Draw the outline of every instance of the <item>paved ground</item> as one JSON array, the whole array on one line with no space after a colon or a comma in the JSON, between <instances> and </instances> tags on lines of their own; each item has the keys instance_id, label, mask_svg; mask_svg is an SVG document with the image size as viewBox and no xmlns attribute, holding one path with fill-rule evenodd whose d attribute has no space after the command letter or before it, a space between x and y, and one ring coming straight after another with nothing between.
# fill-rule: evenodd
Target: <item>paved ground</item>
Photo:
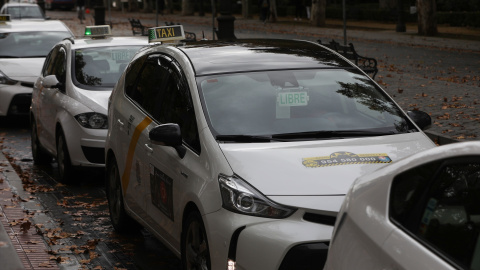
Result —
<instances>
[{"instance_id":1,"label":"paved ground","mask_svg":"<svg viewBox=\"0 0 480 270\"><path fill-rule=\"evenodd\" d=\"M480 136L480 112L478 108L480 101L480 29L471 29L447 27L439 27L442 37L422 37L415 34L416 29L415 25L407 25L407 33L394 33L395 25L361 22L349 22L347 33L348 42L353 42L360 55L374 57L378 60L380 71L375 79L395 100L405 110L419 109L431 114L434 124L428 133L441 143L454 141L475 140ZM53 269L57 267L55 261L50 259L46 251L47 247L30 222L31 212L25 211L25 204L30 209L36 209L36 216L44 211L30 199L23 189L21 177L16 174L0 151L0 253L1 269ZM249 19L237 18L235 22L235 33L238 38L260 37L281 38L297 38L315 41L319 39L325 41L333 39L343 42L343 32L340 21L329 21L326 28L310 27L305 21L300 22L287 18L282 18L279 22L265 24L257 19ZM165 15L157 17L160 26L167 22L182 23L186 31L196 32L198 38L212 39L212 18L208 16L203 17L193 16ZM127 18L131 17L140 19L144 25L155 25L157 21L156 14L136 13L125 13L118 11L106 11L106 20L112 22L114 35L133 35ZM77 36L82 36L85 25L79 23L73 11L47 11L47 15L54 19L60 19L66 23ZM93 24L93 14L87 14L87 24ZM17 253L19 257L11 256L12 252Z\"/></svg>"}]
</instances>

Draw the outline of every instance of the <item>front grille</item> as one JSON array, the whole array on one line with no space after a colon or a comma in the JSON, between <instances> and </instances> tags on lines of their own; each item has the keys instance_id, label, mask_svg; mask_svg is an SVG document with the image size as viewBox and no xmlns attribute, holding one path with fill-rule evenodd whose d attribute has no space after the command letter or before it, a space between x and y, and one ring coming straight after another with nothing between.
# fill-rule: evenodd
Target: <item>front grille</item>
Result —
<instances>
[{"instance_id":1,"label":"front grille","mask_svg":"<svg viewBox=\"0 0 480 270\"><path fill-rule=\"evenodd\" d=\"M303 219L307 221L316 223L320 224L333 226L335 225L336 217L324 215L317 214L311 213L305 213L303 217Z\"/></svg>"},{"instance_id":2,"label":"front grille","mask_svg":"<svg viewBox=\"0 0 480 270\"><path fill-rule=\"evenodd\" d=\"M29 114L32 96L31 94L17 94L12 98L8 112L8 115L27 115Z\"/></svg>"},{"instance_id":3,"label":"front grille","mask_svg":"<svg viewBox=\"0 0 480 270\"><path fill-rule=\"evenodd\" d=\"M92 163L103 164L105 164L105 152L104 154L105 149L103 148L90 147L82 146L82 150L87 160Z\"/></svg>"},{"instance_id":4,"label":"front grille","mask_svg":"<svg viewBox=\"0 0 480 270\"><path fill-rule=\"evenodd\" d=\"M328 252L329 242L320 242L318 243L310 243L298 245L291 248L285 256L278 270L296 270L319 269L323 269L326 261Z\"/></svg>"}]
</instances>

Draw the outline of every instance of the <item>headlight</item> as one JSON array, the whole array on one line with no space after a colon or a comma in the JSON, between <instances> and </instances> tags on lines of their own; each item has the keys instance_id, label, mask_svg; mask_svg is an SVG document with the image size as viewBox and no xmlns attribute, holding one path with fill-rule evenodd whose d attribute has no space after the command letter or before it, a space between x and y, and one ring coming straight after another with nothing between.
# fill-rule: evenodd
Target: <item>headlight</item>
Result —
<instances>
[{"instance_id":1,"label":"headlight","mask_svg":"<svg viewBox=\"0 0 480 270\"><path fill-rule=\"evenodd\" d=\"M277 204L267 198L253 187L236 175L231 176L219 175L219 181L223 205L224 208L233 212L247 215L271 218L285 218L294 213L296 209Z\"/></svg>"},{"instance_id":2,"label":"headlight","mask_svg":"<svg viewBox=\"0 0 480 270\"><path fill-rule=\"evenodd\" d=\"M0 84L13 85L17 83L17 81L11 79L2 72L0 70Z\"/></svg>"},{"instance_id":3,"label":"headlight","mask_svg":"<svg viewBox=\"0 0 480 270\"><path fill-rule=\"evenodd\" d=\"M75 118L83 127L93 129L108 129L108 123L107 116L102 114L91 112L93 113L83 113L75 116Z\"/></svg>"}]
</instances>

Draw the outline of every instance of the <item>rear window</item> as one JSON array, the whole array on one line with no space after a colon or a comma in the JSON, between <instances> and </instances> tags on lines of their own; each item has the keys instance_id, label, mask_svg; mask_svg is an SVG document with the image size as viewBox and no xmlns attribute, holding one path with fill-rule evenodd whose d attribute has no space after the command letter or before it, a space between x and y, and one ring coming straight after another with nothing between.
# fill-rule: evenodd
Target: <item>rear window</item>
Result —
<instances>
[{"instance_id":1,"label":"rear window","mask_svg":"<svg viewBox=\"0 0 480 270\"><path fill-rule=\"evenodd\" d=\"M45 57L56 43L68 37L71 37L71 33L67 32L42 32L37 31L33 32L20 32L0 33L0 58L22 58Z\"/></svg>"}]
</instances>

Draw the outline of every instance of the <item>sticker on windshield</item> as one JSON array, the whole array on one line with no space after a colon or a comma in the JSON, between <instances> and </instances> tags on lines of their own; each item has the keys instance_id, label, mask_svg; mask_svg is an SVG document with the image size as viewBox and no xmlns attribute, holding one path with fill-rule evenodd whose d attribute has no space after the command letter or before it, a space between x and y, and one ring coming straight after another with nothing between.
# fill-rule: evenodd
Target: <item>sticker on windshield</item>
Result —
<instances>
[{"instance_id":1,"label":"sticker on windshield","mask_svg":"<svg viewBox=\"0 0 480 270\"><path fill-rule=\"evenodd\" d=\"M302 159L302 163L305 167L312 168L332 166L342 165L361 164L386 163L391 163L392 161L388 155L384 153L355 154L350 152L343 152L335 152L328 156L305 158Z\"/></svg>"},{"instance_id":2,"label":"sticker on windshield","mask_svg":"<svg viewBox=\"0 0 480 270\"><path fill-rule=\"evenodd\" d=\"M277 104L280 106L289 106L287 107L296 106L306 106L308 105L309 97L307 93L308 92L282 92L278 94L277 99Z\"/></svg>"},{"instance_id":3,"label":"sticker on windshield","mask_svg":"<svg viewBox=\"0 0 480 270\"><path fill-rule=\"evenodd\" d=\"M129 50L116 50L111 52L111 59L115 61L128 61L132 58Z\"/></svg>"}]
</instances>

